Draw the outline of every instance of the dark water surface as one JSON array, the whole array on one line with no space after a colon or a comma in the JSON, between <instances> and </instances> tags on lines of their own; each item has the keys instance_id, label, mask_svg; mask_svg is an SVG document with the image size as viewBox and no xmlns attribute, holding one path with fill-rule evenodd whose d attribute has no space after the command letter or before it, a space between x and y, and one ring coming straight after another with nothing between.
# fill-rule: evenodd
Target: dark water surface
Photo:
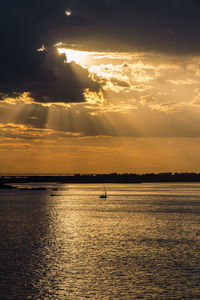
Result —
<instances>
[{"instance_id":1,"label":"dark water surface","mask_svg":"<svg viewBox=\"0 0 200 300\"><path fill-rule=\"evenodd\" d=\"M57 185L61 190L56 191L0 190L0 197L0 291L0 299L171 299L200 299L200 184L193 183L185 184L171 184L107 184L108 196L107 200L98 198L103 190L102 185L94 184L85 184Z\"/></svg>"}]
</instances>

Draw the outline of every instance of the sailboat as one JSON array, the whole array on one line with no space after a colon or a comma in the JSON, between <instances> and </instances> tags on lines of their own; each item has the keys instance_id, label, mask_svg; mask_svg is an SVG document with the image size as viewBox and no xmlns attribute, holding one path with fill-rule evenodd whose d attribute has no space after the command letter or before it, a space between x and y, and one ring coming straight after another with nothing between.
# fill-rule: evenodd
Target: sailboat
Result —
<instances>
[{"instance_id":1,"label":"sailboat","mask_svg":"<svg viewBox=\"0 0 200 300\"><path fill-rule=\"evenodd\" d=\"M100 195L99 198L103 198L106 199L107 197L106 188L104 186L104 194Z\"/></svg>"}]
</instances>

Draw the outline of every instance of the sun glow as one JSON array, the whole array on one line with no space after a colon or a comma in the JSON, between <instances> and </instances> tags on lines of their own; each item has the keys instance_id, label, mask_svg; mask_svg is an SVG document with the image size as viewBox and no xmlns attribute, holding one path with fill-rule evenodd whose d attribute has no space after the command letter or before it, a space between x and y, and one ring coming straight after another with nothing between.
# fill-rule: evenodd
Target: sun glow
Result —
<instances>
[{"instance_id":1,"label":"sun glow","mask_svg":"<svg viewBox=\"0 0 200 300\"><path fill-rule=\"evenodd\" d=\"M88 63L89 56L89 52L87 51L71 50L73 49L58 48L59 55L65 53L67 59L67 63L69 63L73 61L78 64L82 65L83 66Z\"/></svg>"}]
</instances>

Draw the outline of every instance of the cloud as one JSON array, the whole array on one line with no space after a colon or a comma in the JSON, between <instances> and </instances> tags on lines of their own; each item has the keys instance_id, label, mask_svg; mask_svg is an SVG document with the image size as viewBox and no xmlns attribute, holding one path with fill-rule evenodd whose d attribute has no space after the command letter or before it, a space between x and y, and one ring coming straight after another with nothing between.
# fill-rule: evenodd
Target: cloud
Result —
<instances>
[{"instance_id":1,"label":"cloud","mask_svg":"<svg viewBox=\"0 0 200 300\"><path fill-rule=\"evenodd\" d=\"M194 73L195 76L200 77L200 58L198 57L194 57L191 62L187 67L187 70Z\"/></svg>"},{"instance_id":2,"label":"cloud","mask_svg":"<svg viewBox=\"0 0 200 300\"><path fill-rule=\"evenodd\" d=\"M147 105L155 104L159 101L158 100L155 96L149 95L144 95L146 96L141 96L140 98L140 102L142 105L149 104Z\"/></svg>"},{"instance_id":3,"label":"cloud","mask_svg":"<svg viewBox=\"0 0 200 300\"><path fill-rule=\"evenodd\" d=\"M138 60L138 53L121 53L121 58L119 54L119 58L122 63L118 64L118 60L116 62L113 54L107 58L109 63L105 64L95 64L89 67L90 77L92 80L100 84L104 91L112 91L116 93L125 92L130 92L134 90L140 91L144 89L148 89L148 84L152 81L159 77L159 69L155 66L146 62L142 62L141 54ZM143 52L143 58L146 56ZM129 63L125 62L130 59ZM100 53L98 57L101 57ZM144 84L146 87L144 88Z\"/></svg>"},{"instance_id":4,"label":"cloud","mask_svg":"<svg viewBox=\"0 0 200 300\"><path fill-rule=\"evenodd\" d=\"M189 85L196 84L199 82L196 80L189 79L183 80L178 79L176 80L165 80L168 82L174 85Z\"/></svg>"},{"instance_id":5,"label":"cloud","mask_svg":"<svg viewBox=\"0 0 200 300\"><path fill-rule=\"evenodd\" d=\"M95 49L103 50L105 58L109 56L105 52L108 48L115 50L109 54L115 60L123 58L119 51L131 52L136 49L163 51L173 53L192 53L200 50L200 44L198 34L198 30L200 23L198 13L200 6L199 2L194 0L188 1L184 0L180 1L170 0L162 1L158 0L152 1L140 0L128 1L130 0L120 1L76 0L70 1L60 0L56 1L52 0L31 0L27 2L21 0L17 1L3 1L1 7L0 30L1 37L0 58L1 71L0 76L0 87L1 99L3 95L14 96L28 91L32 98L41 103L58 102L84 102L83 91L87 88L97 93L100 89L100 83L91 79L87 70L73 63L64 64L65 57L57 55L53 46L59 42L77 45L81 44L83 49L95 51ZM139 65L137 69L132 70L136 80L148 81L155 77L155 70L143 68ZM113 89L119 79L118 87L128 85L127 79L114 77L109 84ZM66 16L66 11L73 12L70 16ZM172 32L174 34L166 34Z\"/></svg>"},{"instance_id":6,"label":"cloud","mask_svg":"<svg viewBox=\"0 0 200 300\"><path fill-rule=\"evenodd\" d=\"M200 90L198 87L195 91L195 96L191 102L191 104L195 106L199 106L200 104Z\"/></svg>"},{"instance_id":7,"label":"cloud","mask_svg":"<svg viewBox=\"0 0 200 300\"><path fill-rule=\"evenodd\" d=\"M0 123L0 135L2 139L8 140L12 139L17 140L24 140L37 141L45 139L51 140L55 140L59 138L66 138L81 137L80 133L73 132L56 131L52 129L46 128L41 129L39 128L35 128L30 125L7 123L6 124Z\"/></svg>"},{"instance_id":8,"label":"cloud","mask_svg":"<svg viewBox=\"0 0 200 300\"><path fill-rule=\"evenodd\" d=\"M6 95L14 97L24 92L29 92L32 98L39 102L80 102L84 101L83 92L85 88L89 88L95 91L99 89L99 85L88 78L88 71L75 64L64 64L65 56L59 56L54 46L55 42L66 33L70 25L70 18L67 18L65 13L66 9L66 1L60 0L57 1L49 0L40 1L36 0L31 0L27 3L21 0L17 2L12 0L7 2L2 3L1 9L0 28L1 39L0 56L1 73L0 74L0 87L1 99Z\"/></svg>"},{"instance_id":9,"label":"cloud","mask_svg":"<svg viewBox=\"0 0 200 300\"><path fill-rule=\"evenodd\" d=\"M84 107L90 115L95 116L99 116L103 114L110 113L117 113L126 114L133 110L135 110L138 108L134 105L134 101L131 103L121 102L117 105L110 102L105 99L103 93L101 92L98 93L90 91L89 89L86 89L84 93L85 98L86 100L86 104L84 104Z\"/></svg>"},{"instance_id":10,"label":"cloud","mask_svg":"<svg viewBox=\"0 0 200 300\"><path fill-rule=\"evenodd\" d=\"M92 90L97 91L100 89L100 85L92 81L89 77L89 72L85 69L73 62L69 64L64 62L65 60L65 55L58 55L56 49L49 52L45 51L40 51L35 53L35 62L39 68L35 74L33 69L19 70L16 74L11 73L8 82L0 82L1 98L5 98L5 94L11 97L18 97L22 93L29 93L31 98L33 98L36 102L45 103L54 102L52 103L61 102L65 103L74 102L84 102L83 92L85 88L89 88Z\"/></svg>"},{"instance_id":11,"label":"cloud","mask_svg":"<svg viewBox=\"0 0 200 300\"><path fill-rule=\"evenodd\" d=\"M80 41L87 45L105 48L116 48L117 46L122 49L124 45L138 49L151 49L171 53L193 53L200 50L200 46L198 35L198 30L200 22L198 13L200 6L199 2L195 0L188 1L186 0L179 1L171 0L162 1L158 0L151 1L141 0L125 0L122 4L121 0L112 1L109 6L105 6L105 1L89 0L85 1L77 0L71 0L70 5L75 13L76 11L76 16L85 20L85 26L80 26L76 28L71 27L68 36L72 35L75 39ZM77 19L76 26L81 21ZM88 23L92 24L89 27Z\"/></svg>"}]
</instances>

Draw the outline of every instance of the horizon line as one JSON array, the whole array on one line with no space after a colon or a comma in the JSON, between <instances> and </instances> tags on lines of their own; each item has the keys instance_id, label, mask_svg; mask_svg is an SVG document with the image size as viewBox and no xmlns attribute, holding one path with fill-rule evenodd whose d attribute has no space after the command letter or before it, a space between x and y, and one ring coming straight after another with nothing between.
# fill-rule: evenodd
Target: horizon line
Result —
<instances>
[{"instance_id":1,"label":"horizon line","mask_svg":"<svg viewBox=\"0 0 200 300\"><path fill-rule=\"evenodd\" d=\"M199 172L177 171L173 172L171 171L168 171L164 172L144 172L140 173L128 172L119 172L99 173L74 173L54 172L50 173L46 172L42 173L44 172L0 172L0 176L73 176L78 175L82 176L95 175L126 175L147 175L151 174L156 175L166 174L170 175L181 174L196 174L200 175L200 170Z\"/></svg>"}]
</instances>

